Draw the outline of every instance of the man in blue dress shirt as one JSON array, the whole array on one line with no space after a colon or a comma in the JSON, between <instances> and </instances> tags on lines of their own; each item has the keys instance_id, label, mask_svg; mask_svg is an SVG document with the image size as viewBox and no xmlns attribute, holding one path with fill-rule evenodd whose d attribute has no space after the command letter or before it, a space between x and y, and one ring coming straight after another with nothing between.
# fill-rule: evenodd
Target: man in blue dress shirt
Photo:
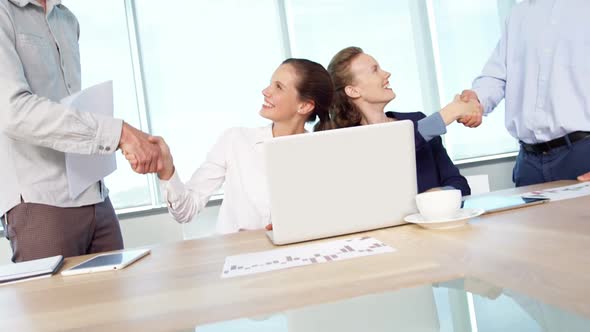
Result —
<instances>
[{"instance_id":1,"label":"man in blue dress shirt","mask_svg":"<svg viewBox=\"0 0 590 332\"><path fill-rule=\"evenodd\" d=\"M66 153L102 155L113 154L118 148L143 159L134 170L141 173L158 171L160 148L149 142L149 136L121 120L89 113L59 103L63 98L81 90L81 75L78 38L80 31L77 19L60 0L0 0L0 219L13 251L12 261L18 262L58 255L66 257L122 249L123 241L118 219L108 196L108 191L102 179L92 184L76 197L70 197L68 172L66 168Z\"/></svg>"},{"instance_id":2,"label":"man in blue dress shirt","mask_svg":"<svg viewBox=\"0 0 590 332\"><path fill-rule=\"evenodd\" d=\"M588 17L590 2L586 0L528 0L516 5L508 17L502 36L493 53L483 69L482 74L474 80L472 90L465 90L462 94L463 100L476 99L480 102L483 115L491 113L501 100L505 98L505 125L510 134L520 141L520 150L513 173L513 180L517 186L521 186L557 180L570 179L590 180L590 34L590 21ZM469 127L477 127L481 122L481 115L462 119L462 123Z\"/></svg>"}]
</instances>

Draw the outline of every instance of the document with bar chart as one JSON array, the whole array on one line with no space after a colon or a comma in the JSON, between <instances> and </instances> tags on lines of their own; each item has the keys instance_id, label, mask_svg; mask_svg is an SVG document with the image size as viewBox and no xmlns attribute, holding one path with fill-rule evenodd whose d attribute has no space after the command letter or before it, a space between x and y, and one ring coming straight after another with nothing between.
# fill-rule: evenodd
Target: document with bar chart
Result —
<instances>
[{"instance_id":1,"label":"document with bar chart","mask_svg":"<svg viewBox=\"0 0 590 332\"><path fill-rule=\"evenodd\" d=\"M572 185L565 186L529 192L520 195L525 198L542 198L549 199L552 201L556 201L575 198L590 195L590 182L585 182Z\"/></svg>"},{"instance_id":2,"label":"document with bar chart","mask_svg":"<svg viewBox=\"0 0 590 332\"><path fill-rule=\"evenodd\" d=\"M316 264L348 259L358 257L394 252L395 249L372 237L361 237L313 244L245 254L230 256L226 257L221 277L227 278L259 273L307 265Z\"/></svg>"}]
</instances>

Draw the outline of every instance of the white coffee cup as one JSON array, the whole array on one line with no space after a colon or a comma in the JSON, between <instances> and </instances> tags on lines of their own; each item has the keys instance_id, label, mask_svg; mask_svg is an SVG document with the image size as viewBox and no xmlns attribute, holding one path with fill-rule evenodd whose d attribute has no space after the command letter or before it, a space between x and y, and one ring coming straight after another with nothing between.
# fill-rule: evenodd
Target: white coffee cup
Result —
<instances>
[{"instance_id":1,"label":"white coffee cup","mask_svg":"<svg viewBox=\"0 0 590 332\"><path fill-rule=\"evenodd\" d=\"M417 207L421 215L427 220L439 220L452 218L457 213L461 206L462 197L461 190L443 190L421 193L416 196L416 201Z\"/></svg>"}]
</instances>

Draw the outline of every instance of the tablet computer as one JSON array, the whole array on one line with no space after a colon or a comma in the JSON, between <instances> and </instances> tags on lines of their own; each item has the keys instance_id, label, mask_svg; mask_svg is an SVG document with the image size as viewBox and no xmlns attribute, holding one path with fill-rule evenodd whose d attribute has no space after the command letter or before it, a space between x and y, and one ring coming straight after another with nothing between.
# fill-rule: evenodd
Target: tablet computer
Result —
<instances>
[{"instance_id":1,"label":"tablet computer","mask_svg":"<svg viewBox=\"0 0 590 332\"><path fill-rule=\"evenodd\" d=\"M115 270L124 268L129 265L150 253L150 249L140 249L138 250L132 250L113 253L101 254L87 260L81 263L61 272L61 275L67 276L72 275Z\"/></svg>"},{"instance_id":2,"label":"tablet computer","mask_svg":"<svg viewBox=\"0 0 590 332\"><path fill-rule=\"evenodd\" d=\"M543 198L536 198L522 197L518 195L507 196L503 195L486 195L479 197L466 197L462 204L462 208L478 208L482 209L487 213L495 212L518 208L535 205L547 202L549 201L549 199Z\"/></svg>"}]
</instances>

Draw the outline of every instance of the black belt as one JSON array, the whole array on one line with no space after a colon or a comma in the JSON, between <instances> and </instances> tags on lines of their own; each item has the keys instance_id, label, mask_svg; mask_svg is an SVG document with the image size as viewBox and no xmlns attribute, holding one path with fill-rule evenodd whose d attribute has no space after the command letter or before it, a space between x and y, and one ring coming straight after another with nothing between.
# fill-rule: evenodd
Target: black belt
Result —
<instances>
[{"instance_id":1,"label":"black belt","mask_svg":"<svg viewBox=\"0 0 590 332\"><path fill-rule=\"evenodd\" d=\"M576 131L550 141L541 143L533 144L529 144L522 142L520 142L523 149L528 152L538 154L547 152L551 150L568 144L568 139L570 143L572 143L581 140L590 136L590 132L580 131Z\"/></svg>"}]
</instances>

